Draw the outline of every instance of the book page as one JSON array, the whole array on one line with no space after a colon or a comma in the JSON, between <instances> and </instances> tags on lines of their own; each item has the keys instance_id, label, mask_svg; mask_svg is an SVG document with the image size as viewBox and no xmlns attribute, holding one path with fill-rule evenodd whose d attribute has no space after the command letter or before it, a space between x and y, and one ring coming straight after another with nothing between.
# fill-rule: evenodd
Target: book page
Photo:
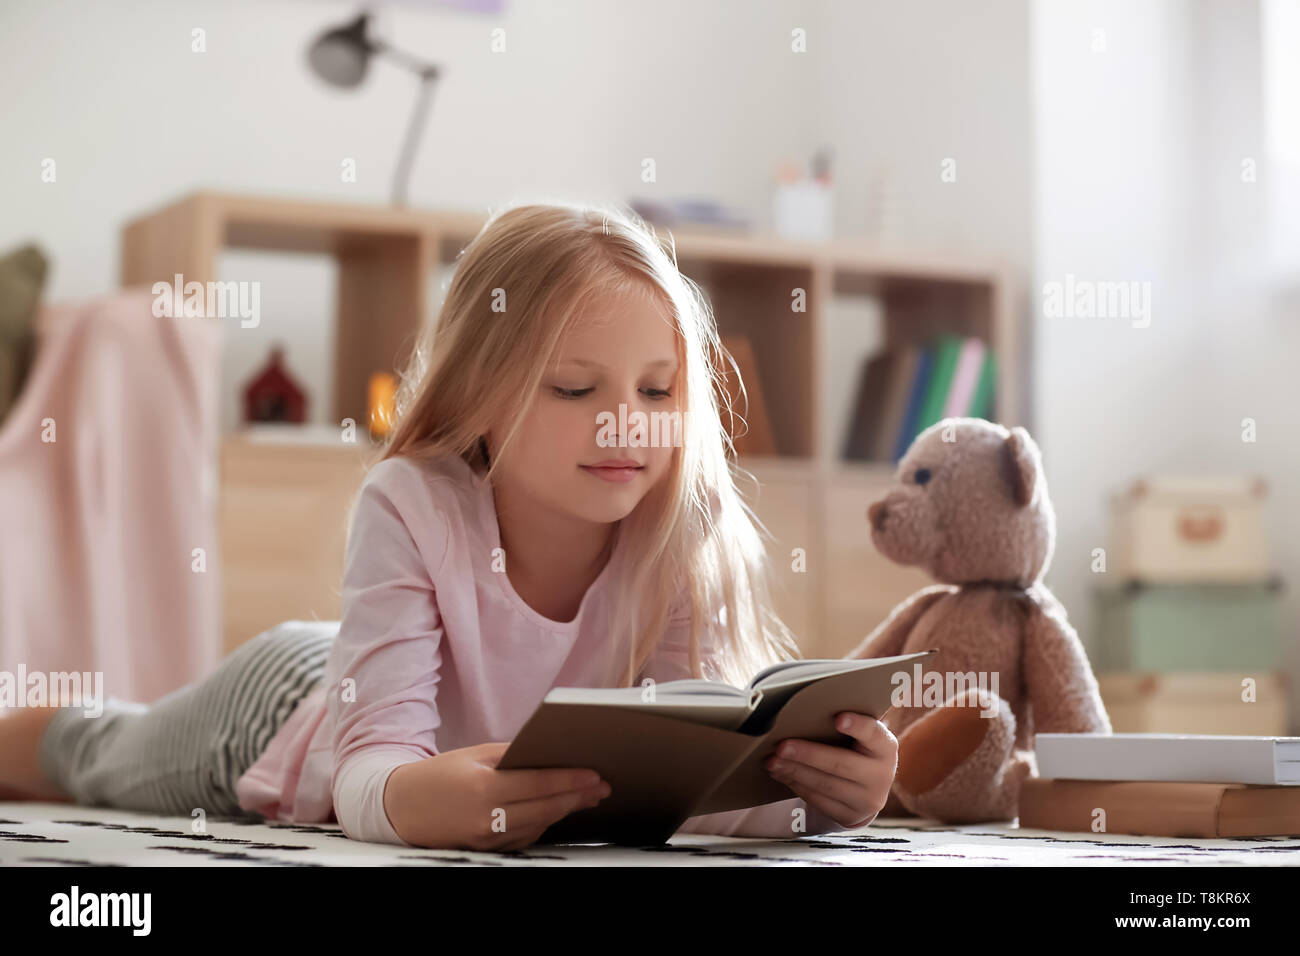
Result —
<instances>
[{"instance_id":1,"label":"book page","mask_svg":"<svg viewBox=\"0 0 1300 956\"><path fill-rule=\"evenodd\" d=\"M723 683L697 679L683 679L654 685L650 688L635 687L619 688L555 688L546 695L544 703L605 705L625 710L655 714L729 730L736 730L750 715L754 693Z\"/></svg>"}]
</instances>

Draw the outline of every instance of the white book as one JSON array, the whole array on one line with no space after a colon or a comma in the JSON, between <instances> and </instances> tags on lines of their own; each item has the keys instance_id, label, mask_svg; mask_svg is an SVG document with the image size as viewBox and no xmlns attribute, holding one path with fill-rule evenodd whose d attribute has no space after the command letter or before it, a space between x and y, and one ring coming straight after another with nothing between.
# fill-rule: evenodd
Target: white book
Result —
<instances>
[{"instance_id":1,"label":"white book","mask_svg":"<svg viewBox=\"0 0 1300 956\"><path fill-rule=\"evenodd\" d=\"M1036 733L1034 749L1040 778L1121 781L1171 781L1279 785L1300 785L1300 737L1142 733Z\"/></svg>"}]
</instances>

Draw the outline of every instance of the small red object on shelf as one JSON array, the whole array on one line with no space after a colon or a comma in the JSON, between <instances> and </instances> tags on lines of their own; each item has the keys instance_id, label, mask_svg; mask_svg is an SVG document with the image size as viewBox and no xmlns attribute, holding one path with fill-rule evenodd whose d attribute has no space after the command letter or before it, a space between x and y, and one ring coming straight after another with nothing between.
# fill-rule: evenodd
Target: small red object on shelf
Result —
<instances>
[{"instance_id":1,"label":"small red object on shelf","mask_svg":"<svg viewBox=\"0 0 1300 956\"><path fill-rule=\"evenodd\" d=\"M277 345L273 347L267 366L244 387L244 422L271 422L304 423L306 418L307 395L286 372L282 363L284 351L282 346Z\"/></svg>"}]
</instances>

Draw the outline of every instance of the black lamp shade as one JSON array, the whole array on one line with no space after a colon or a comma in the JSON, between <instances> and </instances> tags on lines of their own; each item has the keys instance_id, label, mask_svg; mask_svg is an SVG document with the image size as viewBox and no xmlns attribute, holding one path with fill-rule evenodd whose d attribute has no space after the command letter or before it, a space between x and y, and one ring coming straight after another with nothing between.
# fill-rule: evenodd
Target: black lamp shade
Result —
<instances>
[{"instance_id":1,"label":"black lamp shade","mask_svg":"<svg viewBox=\"0 0 1300 956\"><path fill-rule=\"evenodd\" d=\"M308 59L313 71L328 83L341 87L355 87L363 81L367 73L373 46L367 35L369 14L363 13L350 24L324 32L309 48Z\"/></svg>"}]
</instances>

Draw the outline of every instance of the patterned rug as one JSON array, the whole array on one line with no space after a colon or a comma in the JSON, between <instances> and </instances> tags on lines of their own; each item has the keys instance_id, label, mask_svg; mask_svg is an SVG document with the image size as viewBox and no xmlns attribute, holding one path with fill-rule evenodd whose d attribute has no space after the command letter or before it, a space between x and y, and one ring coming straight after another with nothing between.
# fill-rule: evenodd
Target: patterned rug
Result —
<instances>
[{"instance_id":1,"label":"patterned rug","mask_svg":"<svg viewBox=\"0 0 1300 956\"><path fill-rule=\"evenodd\" d=\"M431 865L512 866L516 865L611 866L699 865L792 866L1111 866L1127 864L1150 866L1277 865L1300 866L1300 838L1194 840L1022 830L1013 824L944 825L911 818L882 818L857 830L784 841L682 833L661 847L621 847L598 845L537 846L511 853L428 850L354 842L336 826L208 820L205 833L192 832L189 818L155 816L118 810L51 803L0 802L0 866L83 865L110 866L423 866Z\"/></svg>"}]
</instances>

